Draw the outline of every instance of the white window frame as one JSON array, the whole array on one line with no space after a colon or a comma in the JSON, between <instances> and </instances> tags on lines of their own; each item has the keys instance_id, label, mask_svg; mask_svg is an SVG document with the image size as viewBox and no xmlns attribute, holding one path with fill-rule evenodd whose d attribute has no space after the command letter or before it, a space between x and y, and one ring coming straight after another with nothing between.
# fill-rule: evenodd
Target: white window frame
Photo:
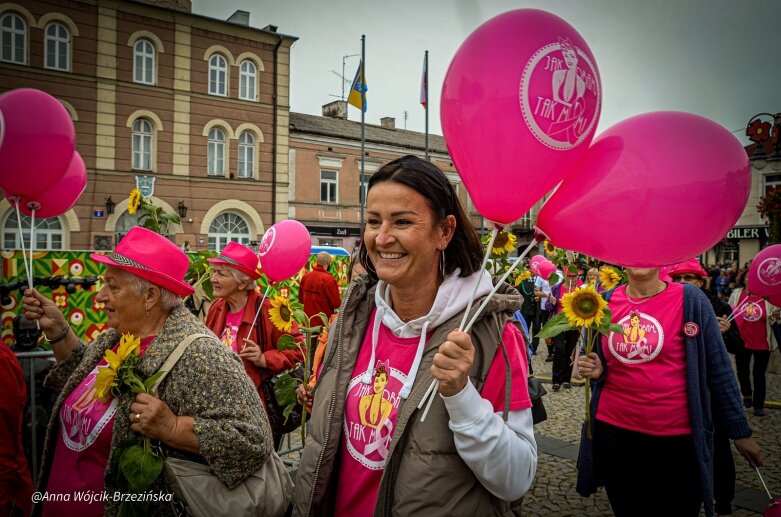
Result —
<instances>
[{"instance_id":1,"label":"white window frame","mask_svg":"<svg viewBox=\"0 0 781 517\"><path fill-rule=\"evenodd\" d=\"M237 176L240 178L255 178L255 157L256 137L249 131L244 131L239 135L238 158L238 169Z\"/></svg>"},{"instance_id":2,"label":"white window frame","mask_svg":"<svg viewBox=\"0 0 781 517\"><path fill-rule=\"evenodd\" d=\"M339 171L332 169L320 169L320 202L328 204L337 204L339 198L338 185ZM333 179L329 178L324 178L324 173L333 173L334 177ZM323 192L324 186L327 190L326 200L324 199ZM333 194L333 200L331 200L331 194Z\"/></svg>"},{"instance_id":3,"label":"white window frame","mask_svg":"<svg viewBox=\"0 0 781 517\"><path fill-rule=\"evenodd\" d=\"M48 69L70 72L71 37L69 29L63 24L58 22L52 22L46 25L45 32L44 67ZM56 32L53 34L49 34L52 29ZM49 61L51 56L54 62Z\"/></svg>"},{"instance_id":4,"label":"white window frame","mask_svg":"<svg viewBox=\"0 0 781 517\"><path fill-rule=\"evenodd\" d=\"M155 85L156 72L156 49L154 43L148 39L144 38L139 38L133 45L133 82L141 84Z\"/></svg>"},{"instance_id":5,"label":"white window frame","mask_svg":"<svg viewBox=\"0 0 781 517\"><path fill-rule=\"evenodd\" d=\"M226 134L224 130L218 127L214 127L209 131L207 139L207 175L212 176L225 176L225 165L227 162L227 155Z\"/></svg>"},{"instance_id":6,"label":"white window frame","mask_svg":"<svg viewBox=\"0 0 781 517\"><path fill-rule=\"evenodd\" d=\"M228 97L228 72L229 68L227 59L219 53L214 53L209 59L208 71L209 95Z\"/></svg>"},{"instance_id":7,"label":"white window frame","mask_svg":"<svg viewBox=\"0 0 781 517\"><path fill-rule=\"evenodd\" d=\"M140 117L133 122L131 133L132 164L131 167L134 170L142 170L149 171L153 170L154 136L154 125L144 117Z\"/></svg>"},{"instance_id":8,"label":"white window frame","mask_svg":"<svg viewBox=\"0 0 781 517\"><path fill-rule=\"evenodd\" d=\"M233 241L248 245L250 241L250 230L249 225L245 219L237 213L230 211L219 213L210 224L208 234L209 250L220 252L229 242Z\"/></svg>"},{"instance_id":9,"label":"white window frame","mask_svg":"<svg viewBox=\"0 0 781 517\"><path fill-rule=\"evenodd\" d=\"M36 217L35 230L36 250L61 250L65 249L65 238L66 240L65 228L62 221L59 217L40 219ZM2 238L3 249L21 249L21 241L19 237L17 215L16 210L10 210L3 221ZM25 245L25 249L29 250L30 234L30 227L31 217L22 214L22 226Z\"/></svg>"},{"instance_id":10,"label":"white window frame","mask_svg":"<svg viewBox=\"0 0 781 517\"><path fill-rule=\"evenodd\" d=\"M255 63L248 59L241 62L240 69L239 98L243 100L256 101L257 99L257 67Z\"/></svg>"},{"instance_id":11,"label":"white window frame","mask_svg":"<svg viewBox=\"0 0 781 517\"><path fill-rule=\"evenodd\" d=\"M27 25L24 19L19 15L13 12L8 12L0 16L0 61L24 65L27 65ZM6 39L8 39L8 44L9 54L6 56ZM21 49L21 60L15 58ZM11 20L9 26L6 26L6 20Z\"/></svg>"}]
</instances>

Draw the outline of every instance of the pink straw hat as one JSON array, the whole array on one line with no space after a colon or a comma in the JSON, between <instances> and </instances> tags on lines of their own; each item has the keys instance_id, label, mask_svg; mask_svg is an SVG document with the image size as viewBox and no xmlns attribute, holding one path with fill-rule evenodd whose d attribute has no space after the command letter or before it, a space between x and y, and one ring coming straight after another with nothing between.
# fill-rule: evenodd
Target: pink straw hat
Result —
<instances>
[{"instance_id":1,"label":"pink straw hat","mask_svg":"<svg viewBox=\"0 0 781 517\"><path fill-rule=\"evenodd\" d=\"M224 264L233 267L246 274L255 281L260 277L260 273L258 269L259 258L249 247L236 242L229 242L218 257L206 259L211 263Z\"/></svg>"},{"instance_id":2,"label":"pink straw hat","mask_svg":"<svg viewBox=\"0 0 781 517\"><path fill-rule=\"evenodd\" d=\"M184 281L190 263L187 255L172 242L159 234L138 225L129 230L112 253L106 255L95 253L90 254L93 261L117 267L181 296L193 295L194 290L191 285Z\"/></svg>"},{"instance_id":3,"label":"pink straw hat","mask_svg":"<svg viewBox=\"0 0 781 517\"><path fill-rule=\"evenodd\" d=\"M667 273L671 277L678 275L689 274L697 275L703 278L707 278L709 274L704 271L699 262L695 257L684 262L671 266Z\"/></svg>"}]
</instances>

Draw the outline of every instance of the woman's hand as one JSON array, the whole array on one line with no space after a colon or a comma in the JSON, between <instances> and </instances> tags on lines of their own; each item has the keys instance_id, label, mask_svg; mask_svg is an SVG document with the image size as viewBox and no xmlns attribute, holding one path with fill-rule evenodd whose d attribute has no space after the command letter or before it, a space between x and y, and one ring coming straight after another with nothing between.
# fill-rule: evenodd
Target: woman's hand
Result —
<instances>
[{"instance_id":1,"label":"woman's hand","mask_svg":"<svg viewBox=\"0 0 781 517\"><path fill-rule=\"evenodd\" d=\"M470 335L456 328L448 334L447 339L439 348L438 352L434 357L431 368L432 375L438 382L438 390L441 395L449 397L455 395L464 389L469 380L468 374L474 359L474 348Z\"/></svg>"},{"instance_id":2,"label":"woman's hand","mask_svg":"<svg viewBox=\"0 0 781 517\"><path fill-rule=\"evenodd\" d=\"M131 405L131 412L130 416L131 426L131 430L147 437L169 443L176 432L177 417L166 403L155 397L149 394L141 393L136 396L135 400Z\"/></svg>"},{"instance_id":3,"label":"woman's hand","mask_svg":"<svg viewBox=\"0 0 781 517\"><path fill-rule=\"evenodd\" d=\"M760 447L752 437L746 437L733 440L736 448L746 459L751 467L754 468L763 466L763 462Z\"/></svg>"},{"instance_id":4,"label":"woman's hand","mask_svg":"<svg viewBox=\"0 0 781 517\"><path fill-rule=\"evenodd\" d=\"M247 359L255 365L261 368L265 368L267 365L265 358L258 344L249 339L244 339L245 344L238 355L243 359Z\"/></svg>"},{"instance_id":5,"label":"woman's hand","mask_svg":"<svg viewBox=\"0 0 781 517\"><path fill-rule=\"evenodd\" d=\"M731 326L731 322L726 319L728 318L721 316L723 317L717 317L717 320L719 328L722 334L727 332Z\"/></svg>"},{"instance_id":6,"label":"woman's hand","mask_svg":"<svg viewBox=\"0 0 781 517\"><path fill-rule=\"evenodd\" d=\"M596 352L592 352L585 355L581 355L578 361L578 372L582 378L598 379L602 375L603 369L601 361Z\"/></svg>"},{"instance_id":7,"label":"woman's hand","mask_svg":"<svg viewBox=\"0 0 781 517\"><path fill-rule=\"evenodd\" d=\"M296 396L298 403L306 407L307 411L311 413L312 405L314 396L312 392L312 388L307 385L303 384L299 384L296 390Z\"/></svg>"},{"instance_id":8,"label":"woman's hand","mask_svg":"<svg viewBox=\"0 0 781 517\"><path fill-rule=\"evenodd\" d=\"M22 300L24 314L27 319L31 321L38 321L41 329L49 338L53 338L61 333L67 324L62 313L54 302L40 294L35 288L28 288L24 293Z\"/></svg>"}]
</instances>

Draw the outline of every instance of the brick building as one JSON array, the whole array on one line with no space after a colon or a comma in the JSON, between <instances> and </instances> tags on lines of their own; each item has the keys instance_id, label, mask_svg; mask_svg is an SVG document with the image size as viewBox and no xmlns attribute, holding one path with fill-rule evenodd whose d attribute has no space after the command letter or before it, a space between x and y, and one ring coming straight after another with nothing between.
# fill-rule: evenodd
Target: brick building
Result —
<instances>
[{"instance_id":1,"label":"brick building","mask_svg":"<svg viewBox=\"0 0 781 517\"><path fill-rule=\"evenodd\" d=\"M37 248L64 249L110 249L137 220L127 213L127 195L137 185L159 205L183 215L181 224L171 228L171 238L180 245L189 240L194 249L221 248L228 240L253 241L271 224L288 216L289 51L296 38L278 33L274 25L259 29L249 27L249 13L238 11L226 21L192 14L189 0L142 2L123 0L62 0L46 2L28 1L0 3L0 92L23 87L42 89L61 101L73 118L77 134L77 149L84 159L88 174L87 189L75 207L61 216L36 222ZM19 248L16 214L7 201L0 202L0 227L3 233L3 249Z\"/></svg>"}]
</instances>

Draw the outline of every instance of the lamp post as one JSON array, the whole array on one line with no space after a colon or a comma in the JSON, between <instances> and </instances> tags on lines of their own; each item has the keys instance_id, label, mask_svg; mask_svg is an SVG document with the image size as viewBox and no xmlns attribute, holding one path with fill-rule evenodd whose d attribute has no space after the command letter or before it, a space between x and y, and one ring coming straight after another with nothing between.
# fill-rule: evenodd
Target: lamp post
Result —
<instances>
[{"instance_id":1,"label":"lamp post","mask_svg":"<svg viewBox=\"0 0 781 517\"><path fill-rule=\"evenodd\" d=\"M184 201L180 201L178 205L178 212L181 219L185 218L187 214L188 208L185 204Z\"/></svg>"},{"instance_id":2,"label":"lamp post","mask_svg":"<svg viewBox=\"0 0 781 517\"><path fill-rule=\"evenodd\" d=\"M106 212L110 215L114 213L115 205L115 204L111 198L111 196L109 196L106 200L105 204L106 208Z\"/></svg>"},{"instance_id":3,"label":"lamp post","mask_svg":"<svg viewBox=\"0 0 781 517\"><path fill-rule=\"evenodd\" d=\"M746 134L753 143L749 148L749 158L752 164L756 169L761 170L769 163L774 171L781 172L781 113L772 114L770 113L761 113L752 117L747 124Z\"/></svg>"}]
</instances>

